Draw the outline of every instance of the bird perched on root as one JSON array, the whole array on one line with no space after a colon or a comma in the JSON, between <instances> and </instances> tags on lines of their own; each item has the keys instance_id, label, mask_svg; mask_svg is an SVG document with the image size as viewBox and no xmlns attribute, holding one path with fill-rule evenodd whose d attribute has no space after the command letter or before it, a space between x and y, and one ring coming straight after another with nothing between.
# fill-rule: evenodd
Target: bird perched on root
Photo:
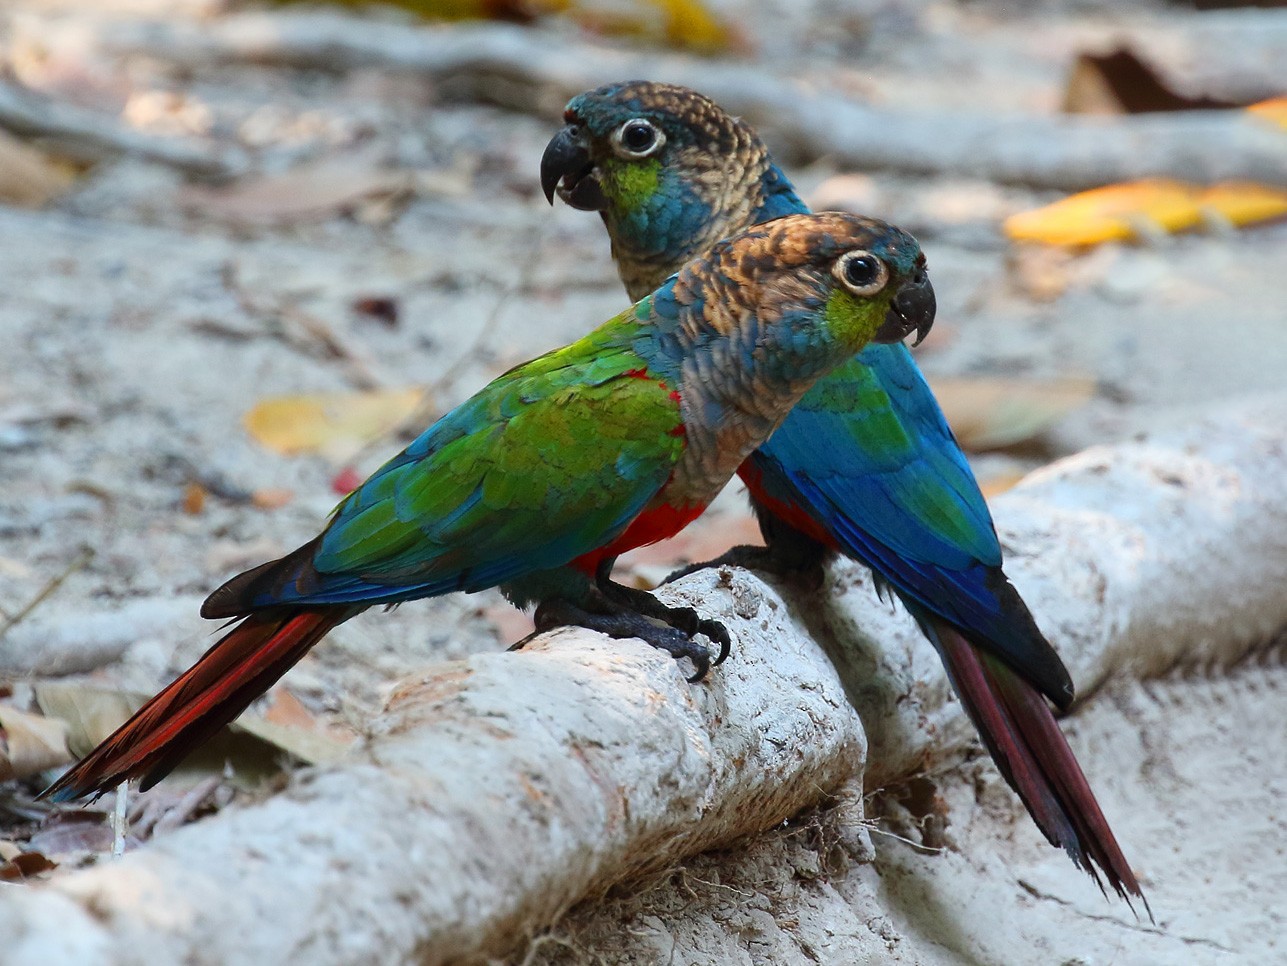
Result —
<instances>
[{"instance_id":1,"label":"bird perched on root","mask_svg":"<svg viewBox=\"0 0 1287 966\"><path fill-rule=\"evenodd\" d=\"M636 637L696 664L695 681L707 672L709 654L692 636L702 633L720 644L719 663L731 645L723 625L608 579L618 553L673 535L703 511L751 450L765 440L812 382L871 340L897 340L931 325L934 301L919 247L911 236L880 221L834 214L779 219L724 241L635 305L580 340L511 370L437 422L341 502L323 533L291 553L231 579L207 598L201 614L236 623L205 655L43 793L57 801L100 794L133 777L149 787L271 686L330 630L369 607L497 586L518 606L535 604L538 629L571 623L621 638Z\"/></svg>"},{"instance_id":2,"label":"bird perched on root","mask_svg":"<svg viewBox=\"0 0 1287 966\"><path fill-rule=\"evenodd\" d=\"M739 547L705 566L728 562L784 573L812 573L820 584L822 563L838 552L869 566L879 588L893 589L939 653L952 685L998 768L1046 837L1103 886L1101 874L1121 897L1145 897L1046 701L1065 711L1075 696L1070 676L1002 569L1002 551L985 501L964 455L905 344L871 345L815 383L778 429L739 469L768 548ZM542 158L540 176L546 196L601 215L621 279L633 297L649 290L687 261L749 225L808 210L753 129L695 91L671 85L640 81L607 85L572 98Z\"/></svg>"}]
</instances>

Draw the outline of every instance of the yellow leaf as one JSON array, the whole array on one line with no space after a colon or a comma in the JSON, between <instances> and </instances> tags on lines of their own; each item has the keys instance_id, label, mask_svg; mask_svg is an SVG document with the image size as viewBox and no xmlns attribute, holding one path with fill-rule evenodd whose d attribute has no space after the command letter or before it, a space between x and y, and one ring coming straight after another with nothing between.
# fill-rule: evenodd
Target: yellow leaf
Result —
<instances>
[{"instance_id":1,"label":"yellow leaf","mask_svg":"<svg viewBox=\"0 0 1287 966\"><path fill-rule=\"evenodd\" d=\"M931 378L931 386L958 440L965 449L977 451L1007 447L1032 439L1093 397L1096 385L1094 379L1073 377L1047 381L992 377L970 378Z\"/></svg>"},{"instance_id":2,"label":"yellow leaf","mask_svg":"<svg viewBox=\"0 0 1287 966\"><path fill-rule=\"evenodd\" d=\"M602 35L635 37L656 42L664 41L679 47L711 53L747 46L741 33L712 12L699 0L337 0L343 5L353 7L394 6L426 19L451 21L487 19L527 23L552 15L567 15L585 30ZM276 0L286 5L301 0Z\"/></svg>"},{"instance_id":3,"label":"yellow leaf","mask_svg":"<svg viewBox=\"0 0 1287 966\"><path fill-rule=\"evenodd\" d=\"M1200 202L1201 207L1238 226L1287 216L1287 191L1254 183L1242 182L1225 182L1209 188L1201 195Z\"/></svg>"},{"instance_id":4,"label":"yellow leaf","mask_svg":"<svg viewBox=\"0 0 1287 966\"><path fill-rule=\"evenodd\" d=\"M425 399L425 389L418 388L275 397L262 400L243 417L244 427L258 443L283 455L320 453L338 461L350 457L371 439L394 429L416 411Z\"/></svg>"},{"instance_id":5,"label":"yellow leaf","mask_svg":"<svg viewBox=\"0 0 1287 966\"><path fill-rule=\"evenodd\" d=\"M1062 245L1092 245L1111 240L1129 239L1158 230L1174 232L1202 223L1203 215L1199 202L1199 189L1186 183L1162 179L1151 179L1109 186L1080 193L1039 209L1014 215L1005 221L1004 230L1011 239Z\"/></svg>"},{"instance_id":6,"label":"yellow leaf","mask_svg":"<svg viewBox=\"0 0 1287 966\"><path fill-rule=\"evenodd\" d=\"M1264 120L1287 129L1287 96L1281 96L1250 105L1247 109L1255 118Z\"/></svg>"},{"instance_id":7,"label":"yellow leaf","mask_svg":"<svg viewBox=\"0 0 1287 966\"><path fill-rule=\"evenodd\" d=\"M709 52L716 52L725 50L732 46L734 38L726 24L697 0L647 0L647 4L661 12L665 19L664 37L674 45Z\"/></svg>"}]
</instances>

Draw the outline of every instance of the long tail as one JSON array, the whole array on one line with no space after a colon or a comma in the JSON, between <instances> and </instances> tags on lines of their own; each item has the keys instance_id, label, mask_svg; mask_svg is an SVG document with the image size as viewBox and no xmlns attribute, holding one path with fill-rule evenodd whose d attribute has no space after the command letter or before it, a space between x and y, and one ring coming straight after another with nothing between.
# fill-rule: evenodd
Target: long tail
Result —
<instances>
[{"instance_id":1,"label":"long tail","mask_svg":"<svg viewBox=\"0 0 1287 966\"><path fill-rule=\"evenodd\" d=\"M1044 696L1000 659L974 644L953 625L926 614L921 623L940 653L955 690L1003 776L1020 797L1036 824L1051 844L1064 849L1077 866L1089 873L1103 891L1103 878L1130 905L1132 895L1140 900L1152 920L1151 909L1105 818L1084 775Z\"/></svg>"},{"instance_id":2,"label":"long tail","mask_svg":"<svg viewBox=\"0 0 1287 966\"><path fill-rule=\"evenodd\" d=\"M147 703L81 761L40 794L54 801L70 801L93 793L97 797L129 779L140 778L144 790L162 779L189 753L241 713L256 698L261 695L334 627L355 614L360 608L328 607L251 614L221 638L190 668Z\"/></svg>"}]
</instances>

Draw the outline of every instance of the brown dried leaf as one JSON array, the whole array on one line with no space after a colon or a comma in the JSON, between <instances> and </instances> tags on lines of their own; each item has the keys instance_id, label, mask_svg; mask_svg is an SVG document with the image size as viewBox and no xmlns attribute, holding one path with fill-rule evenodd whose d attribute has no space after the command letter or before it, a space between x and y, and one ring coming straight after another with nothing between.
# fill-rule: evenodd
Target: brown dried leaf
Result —
<instances>
[{"instance_id":1,"label":"brown dried leaf","mask_svg":"<svg viewBox=\"0 0 1287 966\"><path fill-rule=\"evenodd\" d=\"M76 169L29 146L0 129L0 202L31 208L39 208L70 189L77 177Z\"/></svg>"},{"instance_id":2,"label":"brown dried leaf","mask_svg":"<svg viewBox=\"0 0 1287 966\"><path fill-rule=\"evenodd\" d=\"M423 403L425 396L424 388L414 387L406 389L275 397L263 400L244 416L243 425L258 443L283 455L319 453L337 461L347 459L373 438L393 430Z\"/></svg>"},{"instance_id":3,"label":"brown dried leaf","mask_svg":"<svg viewBox=\"0 0 1287 966\"><path fill-rule=\"evenodd\" d=\"M936 378L930 380L931 386L959 442L967 450L980 451L1010 446L1032 439L1090 400L1095 394L1096 382L1088 378L1065 378L1048 382L994 377L990 378Z\"/></svg>"},{"instance_id":4,"label":"brown dried leaf","mask_svg":"<svg viewBox=\"0 0 1287 966\"><path fill-rule=\"evenodd\" d=\"M0 881L20 881L50 870L57 868L57 864L38 852L24 852L0 866Z\"/></svg>"},{"instance_id":5,"label":"brown dried leaf","mask_svg":"<svg viewBox=\"0 0 1287 966\"><path fill-rule=\"evenodd\" d=\"M1129 114L1155 112L1230 108L1240 106L1236 102L1200 95L1191 95L1175 90L1153 66L1128 47L1121 47L1105 54L1083 53L1077 58L1065 91L1064 110L1070 113L1099 114Z\"/></svg>"},{"instance_id":6,"label":"brown dried leaf","mask_svg":"<svg viewBox=\"0 0 1287 966\"><path fill-rule=\"evenodd\" d=\"M198 515L202 513L205 507L207 492L203 486L196 482L189 482L185 488L181 505L184 513L190 515Z\"/></svg>"},{"instance_id":7,"label":"brown dried leaf","mask_svg":"<svg viewBox=\"0 0 1287 966\"><path fill-rule=\"evenodd\" d=\"M5 704L0 704L0 780L29 777L50 768L68 763L72 760L65 727L61 721L24 712Z\"/></svg>"}]
</instances>

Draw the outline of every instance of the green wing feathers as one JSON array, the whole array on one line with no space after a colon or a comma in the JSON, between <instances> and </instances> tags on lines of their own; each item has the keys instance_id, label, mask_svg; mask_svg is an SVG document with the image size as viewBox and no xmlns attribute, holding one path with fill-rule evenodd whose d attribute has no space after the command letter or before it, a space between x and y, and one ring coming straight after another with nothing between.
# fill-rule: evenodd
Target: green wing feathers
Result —
<instances>
[{"instance_id":1,"label":"green wing feathers","mask_svg":"<svg viewBox=\"0 0 1287 966\"><path fill-rule=\"evenodd\" d=\"M649 377L645 361L624 344L606 344L601 332L511 371L432 427L341 504L311 558L320 580L306 597L317 602L338 593L347 601L378 598L380 592L416 585L419 594L443 581L461 589L492 585L529 571L554 568L607 542L621 532L665 484L684 447L679 401L661 379Z\"/></svg>"}]
</instances>

